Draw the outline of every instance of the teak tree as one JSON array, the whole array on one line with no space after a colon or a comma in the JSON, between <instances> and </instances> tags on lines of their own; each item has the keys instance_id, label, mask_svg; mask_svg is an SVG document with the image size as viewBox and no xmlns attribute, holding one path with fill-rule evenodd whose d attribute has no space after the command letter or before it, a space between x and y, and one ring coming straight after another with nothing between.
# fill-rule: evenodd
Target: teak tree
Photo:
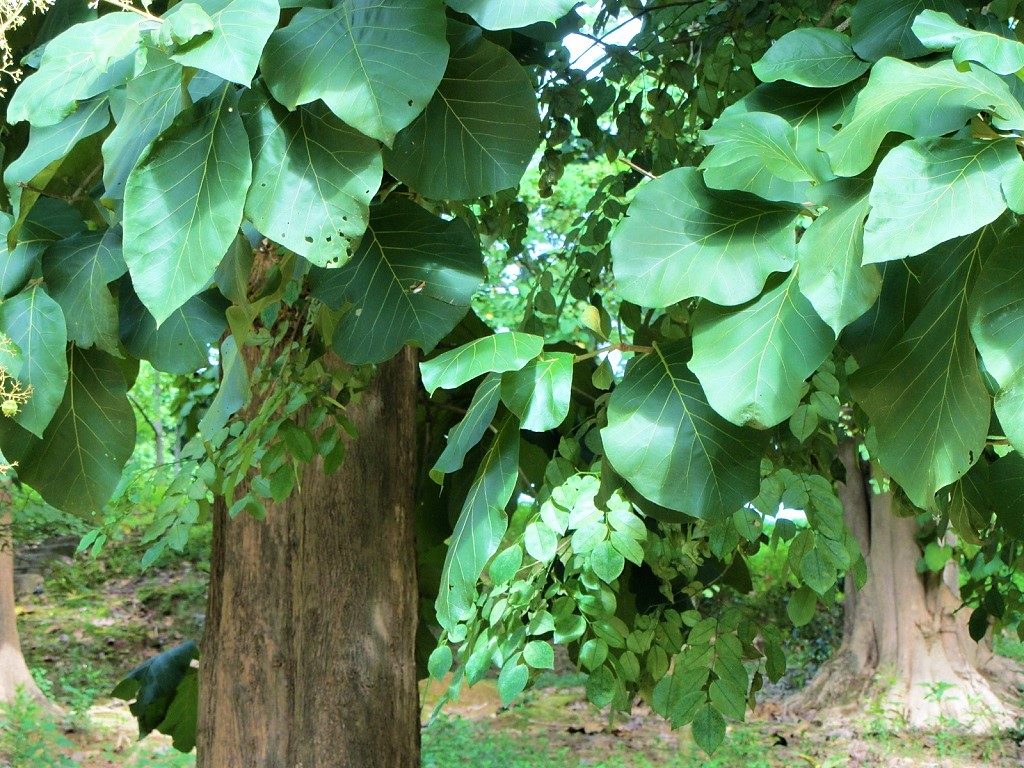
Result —
<instances>
[{"instance_id":1,"label":"teak tree","mask_svg":"<svg viewBox=\"0 0 1024 768\"><path fill-rule=\"evenodd\" d=\"M1024 265L1017 216L1023 214L1024 49L1007 23L1008 2L970 12L954 0L860 0L845 33L831 29L835 3L605 2L586 23L599 44L628 17L641 28L631 46L607 46L597 70L574 68L559 39L584 23L569 0L337 0L333 3L221 0L94 9L60 0L24 51L32 69L7 103L5 248L0 329L18 347L17 378L34 396L0 423L0 449L24 480L59 508L95 510L112 494L135 440L128 393L139 358L171 372L201 368L217 345L222 384L159 511L150 557L184 544L190 526L216 506L223 569L214 569L213 600L259 585L257 556L278 535L292 546L296 531L276 517L262 533L227 518L304 510L314 535L338 532L302 504L325 502L324 482L298 482L344 461L347 406L356 409L370 370L412 344L425 352L421 380L434 402L469 401L461 421L432 420L424 444L448 429L417 504L427 542L450 542L425 554L423 626L441 631L426 667L455 693L496 667L502 699L514 699L563 644L588 676L587 695L596 705L627 709L638 693L710 752L723 740L726 718L741 719L763 682L785 671L779 634L734 608L711 615L709 594L747 581L746 556L790 537L791 620L806 623L819 603L865 587L864 538L846 524L836 485L855 483L838 447L853 442L871 462L870 513L903 530L892 509L920 514L921 573L948 568L950 534L972 543L970 635L1017 624L1022 595L1000 573L1019 564L1024 514ZM565 240L565 286L540 273L521 326L495 333L463 319L484 277L480 238L497 239L522 262L524 214L513 189L539 150L543 192L555 185L565 163L603 153L627 167L603 180ZM204 672L207 721L200 726L200 761L219 737L240 743L232 703L253 700L220 688L248 683ZM570 301L584 303L577 344L545 343L538 315L561 313ZM200 669L254 668L233 638L217 638ZM932 671L915 683L965 681L974 671L932 650ZM303 722L292 678L265 688L296 724ZM807 512L808 527L762 526L783 504ZM325 550L295 548L293 566L323 575ZM338 727L337 765L368 754ZM324 760L314 741L266 764ZM401 552L358 549L348 556L375 562ZM278 588L309 588L301 573Z\"/></svg>"}]
</instances>

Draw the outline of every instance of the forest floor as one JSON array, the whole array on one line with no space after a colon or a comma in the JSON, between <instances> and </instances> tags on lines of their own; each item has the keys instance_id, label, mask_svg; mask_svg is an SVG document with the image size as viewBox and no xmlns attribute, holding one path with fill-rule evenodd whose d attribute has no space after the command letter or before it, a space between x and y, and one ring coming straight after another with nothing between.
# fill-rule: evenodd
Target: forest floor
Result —
<instances>
[{"instance_id":1,"label":"forest floor","mask_svg":"<svg viewBox=\"0 0 1024 768\"><path fill-rule=\"evenodd\" d=\"M869 701L858 719L842 722L788 722L780 718L778 702L768 699L747 723L732 725L725 745L709 760L691 742L687 729L672 731L642 704L629 717L611 721L587 703L578 674L548 675L509 708L502 708L493 681L481 681L423 729L423 768L747 768L1005 768L1024 765L1023 732L970 735L950 724L936 734L903 734L892 717ZM5 766L4 751L12 768L122 768L191 768L195 756L177 754L159 734L137 742L137 730L125 703L109 699L109 690L138 661L187 640L199 638L207 574L191 566L118 573L103 561L78 558L51 566L41 592L20 599L18 620L26 657L44 691L65 709L63 722L50 722L26 702L0 711L0 767ZM437 682L423 691L425 721L443 686Z\"/></svg>"}]
</instances>

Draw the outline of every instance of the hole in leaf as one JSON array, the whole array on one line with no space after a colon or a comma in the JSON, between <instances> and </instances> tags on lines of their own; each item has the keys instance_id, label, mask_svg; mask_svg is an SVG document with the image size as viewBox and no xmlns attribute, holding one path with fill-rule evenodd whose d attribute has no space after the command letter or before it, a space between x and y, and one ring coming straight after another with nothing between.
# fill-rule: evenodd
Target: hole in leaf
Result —
<instances>
[{"instance_id":1,"label":"hole in leaf","mask_svg":"<svg viewBox=\"0 0 1024 768\"><path fill-rule=\"evenodd\" d=\"M314 242L314 240L311 236L307 235L303 237L305 241L310 244Z\"/></svg>"}]
</instances>

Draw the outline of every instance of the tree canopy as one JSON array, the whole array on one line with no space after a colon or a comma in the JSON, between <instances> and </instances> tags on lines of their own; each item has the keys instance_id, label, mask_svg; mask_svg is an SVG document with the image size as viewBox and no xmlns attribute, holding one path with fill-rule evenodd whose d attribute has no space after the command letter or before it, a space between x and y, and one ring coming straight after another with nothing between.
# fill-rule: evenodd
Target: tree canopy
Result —
<instances>
[{"instance_id":1,"label":"tree canopy","mask_svg":"<svg viewBox=\"0 0 1024 768\"><path fill-rule=\"evenodd\" d=\"M835 493L837 442L856 437L902 508L979 545L968 595L979 637L993 620L1014 627L1022 596L997 574L1019 561L1024 503L1024 303L1019 215L1023 215L1024 49L1007 22L1013 3L967 8L955 0L860 0L847 25L828 2L617 2L573 11L573 2L484 0L311 1L219 0L83 9L76 0L60 0L21 47L32 70L7 100L1 330L15 346L5 368L32 396L3 409L0 449L21 478L62 509L95 510L114 492L135 437L128 391L141 360L175 373L218 361L222 382L162 507L153 550L180 545L217 494L238 514L292 493L299 462L343 460L344 404L363 386L371 368L410 343L423 351L422 382L433 403L453 406L433 423L430 479L420 491L439 640L427 667L439 678L458 660L451 695L497 666L502 699L510 700L554 660L552 643L569 645L595 705L626 709L639 691L674 725L691 724L698 743L712 751L764 683L785 670L776 628L758 626L738 610L712 617L701 610L710 593L748 579L743 558L767 541L762 524L783 505L807 511L807 529L775 524L772 537L790 537L794 624L837 596L841 575L865 569ZM550 255L523 251L529 212L516 188L536 155L541 196L550 194L568 163L601 159L615 163ZM487 273L480 241L531 277L523 314L495 332L466 314ZM561 41L567 34L587 35L602 53L581 70ZM548 335L568 311L580 318L566 339ZM628 22L637 28L628 46L603 40ZM235 417L246 402L258 404L248 419Z\"/></svg>"}]
</instances>

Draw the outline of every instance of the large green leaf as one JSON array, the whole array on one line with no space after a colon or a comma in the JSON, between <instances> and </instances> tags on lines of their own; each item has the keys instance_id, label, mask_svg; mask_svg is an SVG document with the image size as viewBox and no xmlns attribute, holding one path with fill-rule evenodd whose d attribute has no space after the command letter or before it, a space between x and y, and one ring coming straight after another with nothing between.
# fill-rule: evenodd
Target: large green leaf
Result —
<instances>
[{"instance_id":1,"label":"large green leaf","mask_svg":"<svg viewBox=\"0 0 1024 768\"><path fill-rule=\"evenodd\" d=\"M753 65L753 73L764 82L783 80L811 87L834 87L846 84L866 72L870 64L856 57L850 37L830 29L816 28L804 28L791 31L776 41L761 59Z\"/></svg>"},{"instance_id":2,"label":"large green leaf","mask_svg":"<svg viewBox=\"0 0 1024 768\"><path fill-rule=\"evenodd\" d=\"M767 433L737 427L719 416L709 405L699 384L687 367L687 349L682 345L671 345L631 363L622 382L614 390L608 404L608 424L601 432L602 442L611 466L645 497L659 505L698 517L712 518L734 512L758 494L760 459L767 440Z\"/></svg>"},{"instance_id":3,"label":"large green leaf","mask_svg":"<svg viewBox=\"0 0 1024 768\"><path fill-rule=\"evenodd\" d=\"M833 347L834 335L799 290L795 271L748 305L734 310L704 303L693 318L693 356L688 366L696 374L710 403L718 413L735 424L765 428L774 426L791 416L805 392L805 381L822 363Z\"/></svg>"},{"instance_id":4,"label":"large green leaf","mask_svg":"<svg viewBox=\"0 0 1024 768\"><path fill-rule=\"evenodd\" d=\"M936 290L897 344L849 378L852 394L867 413L875 430L879 462L905 490L912 503L924 508L932 508L936 491L962 477L980 456L985 446L992 406L977 363L975 346L970 334L967 289L968 278L981 256L968 251L959 267L950 270L943 284Z\"/></svg>"},{"instance_id":5,"label":"large green leaf","mask_svg":"<svg viewBox=\"0 0 1024 768\"><path fill-rule=\"evenodd\" d=\"M915 35L929 50L938 51L952 50L952 58L957 65L962 66L970 62L976 62L1001 75L1013 75L1024 67L1024 45L1014 39L982 30L974 30L961 26L948 13L926 10L915 19L912 28ZM1007 32L1012 35L1012 31L1007 27Z\"/></svg>"},{"instance_id":6,"label":"large green leaf","mask_svg":"<svg viewBox=\"0 0 1024 768\"><path fill-rule=\"evenodd\" d=\"M502 377L501 392L502 400L509 409L519 417L523 429L542 432L556 428L563 422L568 414L571 399L574 359L574 354L562 352L545 352L519 370L506 372Z\"/></svg>"},{"instance_id":7,"label":"large green leaf","mask_svg":"<svg viewBox=\"0 0 1024 768\"><path fill-rule=\"evenodd\" d=\"M227 326L225 313L228 303L217 290L209 290L195 296L173 312L157 328L154 320L128 286L122 286L120 306L120 333L128 352L134 357L147 360L159 371L184 375L209 366L210 349L217 343Z\"/></svg>"},{"instance_id":8,"label":"large green leaf","mask_svg":"<svg viewBox=\"0 0 1024 768\"><path fill-rule=\"evenodd\" d=\"M966 138L938 138L905 142L889 152L879 165L869 199L871 211L864 229L864 263L874 263L916 256L945 241L974 232L996 220L1007 208L1001 187L1002 180L1014 167L1023 164L1014 139L983 141Z\"/></svg>"},{"instance_id":9,"label":"large green leaf","mask_svg":"<svg viewBox=\"0 0 1024 768\"><path fill-rule=\"evenodd\" d=\"M805 163L796 150L796 129L782 117L768 112L741 112L722 116L702 136L703 141L714 146L700 166L704 171L704 184L713 189L734 189L749 192L767 200L789 199L790 192L795 185L801 182L821 183L814 168Z\"/></svg>"},{"instance_id":10,"label":"large green leaf","mask_svg":"<svg viewBox=\"0 0 1024 768\"><path fill-rule=\"evenodd\" d=\"M868 311L847 326L841 337L842 345L852 353L860 365L865 365L889 351L898 342L921 308L921 289L919 271L921 259L913 263L903 261L889 262L881 265L882 286L878 298Z\"/></svg>"},{"instance_id":11,"label":"large green leaf","mask_svg":"<svg viewBox=\"0 0 1024 768\"><path fill-rule=\"evenodd\" d=\"M263 54L262 71L267 84L275 99L290 109L320 99L342 120L363 133L391 145L397 132L408 125L421 113L433 95L444 73L449 51L445 35L445 13L439 0L340 0L328 9L302 8L287 26L272 35Z\"/></svg>"},{"instance_id":12,"label":"large green leaf","mask_svg":"<svg viewBox=\"0 0 1024 768\"><path fill-rule=\"evenodd\" d=\"M1010 536L1019 539L1024 539L1024 456L1015 452L1000 458L991 465L990 469L992 498L999 500L994 506L997 519Z\"/></svg>"},{"instance_id":13,"label":"large green leaf","mask_svg":"<svg viewBox=\"0 0 1024 768\"><path fill-rule=\"evenodd\" d=\"M255 75L265 45L277 25L280 11L278 0L195 0L209 16L213 24L212 31L180 47L171 55L179 64L209 72L227 81L249 86ZM172 20L187 3L182 3L172 8L164 18Z\"/></svg>"},{"instance_id":14,"label":"large green leaf","mask_svg":"<svg viewBox=\"0 0 1024 768\"><path fill-rule=\"evenodd\" d=\"M40 264L40 256L50 243L83 231L85 227L81 214L64 201L43 196L27 212L25 219L17 231L16 243L11 250L8 233L14 225L14 219L0 211L0 230L5 236L4 245L0 247L0 295L6 298L21 290L37 271Z\"/></svg>"},{"instance_id":15,"label":"large green leaf","mask_svg":"<svg viewBox=\"0 0 1024 768\"><path fill-rule=\"evenodd\" d=\"M799 210L796 206L766 202L745 193L711 190L704 184L699 170L680 167L643 186L629 207L628 215L616 228L611 244L617 293L625 300L647 307L664 307L698 295L724 306L746 302L759 294L769 273L790 270L796 258L795 223Z\"/></svg>"},{"instance_id":16,"label":"large green leaf","mask_svg":"<svg viewBox=\"0 0 1024 768\"><path fill-rule=\"evenodd\" d=\"M373 209L369 228L352 259L339 269L315 270L311 276L314 295L336 309L348 302L355 306L343 316L335 333L333 345L338 354L351 363L379 362L387 359L409 342L428 352L454 328L465 314L483 276L479 242L462 220L445 221L407 200L396 197Z\"/></svg>"},{"instance_id":17,"label":"large green leaf","mask_svg":"<svg viewBox=\"0 0 1024 768\"><path fill-rule=\"evenodd\" d=\"M962 21L965 16L963 5L957 0L860 0L853 8L851 23L854 49L861 58L874 61L888 55L912 58L925 55L929 52L913 32L912 27L915 18L925 10L934 9L952 14Z\"/></svg>"},{"instance_id":18,"label":"large green leaf","mask_svg":"<svg viewBox=\"0 0 1024 768\"><path fill-rule=\"evenodd\" d=\"M487 563L497 550L507 526L506 507L514 491L518 470L519 438L518 426L514 418L507 417L482 460L475 479L470 488L450 540L442 572L439 592L435 604L437 620L442 627L449 630L457 623L468 619L472 616L478 580Z\"/></svg>"},{"instance_id":19,"label":"large green leaf","mask_svg":"<svg viewBox=\"0 0 1024 768\"><path fill-rule=\"evenodd\" d=\"M836 175L855 176L870 167L885 136L890 132L903 133L915 138L935 137L960 129L978 111L991 112L994 125L1001 128L1016 128L1024 125L1024 109L1011 93L1008 85L998 76L979 67L962 73L951 60L942 60L926 66L920 66L887 57L873 67L868 82L858 95L850 118L834 138L824 146Z\"/></svg>"},{"instance_id":20,"label":"large green leaf","mask_svg":"<svg viewBox=\"0 0 1024 768\"><path fill-rule=\"evenodd\" d=\"M15 161L4 169L4 180L15 217L22 220L27 210L38 196L38 192L28 191L22 204L25 184L37 189L44 189L60 166L61 162L80 141L103 130L111 120L106 97L97 97L81 104L77 110L57 124L31 128L29 143Z\"/></svg>"},{"instance_id":21,"label":"large green leaf","mask_svg":"<svg viewBox=\"0 0 1024 768\"><path fill-rule=\"evenodd\" d=\"M322 103L300 108L290 112L255 89L242 99L243 120L249 133L255 183L250 188L245 207L246 214L260 233L320 266L335 265L347 259L351 241L361 237L369 220L369 202L380 186L383 166L378 143L342 123Z\"/></svg>"},{"instance_id":22,"label":"large green leaf","mask_svg":"<svg viewBox=\"0 0 1024 768\"><path fill-rule=\"evenodd\" d=\"M130 174L125 190L124 253L138 297L160 323L208 284L240 227L245 198L251 179L251 162L246 134L238 110L237 93L227 85L176 118L172 125L151 145Z\"/></svg>"},{"instance_id":23,"label":"large green leaf","mask_svg":"<svg viewBox=\"0 0 1024 768\"><path fill-rule=\"evenodd\" d=\"M117 125L104 141L102 147L103 161L104 198L121 200L129 174L147 146L161 133L170 126L175 117L188 105L188 96L183 80L183 68L157 49L145 48L145 65L139 74L128 82L125 91L124 106L117 120Z\"/></svg>"},{"instance_id":24,"label":"large green leaf","mask_svg":"<svg viewBox=\"0 0 1024 768\"><path fill-rule=\"evenodd\" d=\"M863 266L864 246L864 221L868 213L868 195L870 185L853 180L850 184L837 185L829 199L830 205L803 234L797 247L799 263L798 279L801 292L808 298L818 315L830 326L837 337L841 330L866 312L878 298L882 283L878 269L874 265Z\"/></svg>"},{"instance_id":25,"label":"large green leaf","mask_svg":"<svg viewBox=\"0 0 1024 768\"><path fill-rule=\"evenodd\" d=\"M87 99L128 81L134 73L134 53L138 45L143 17L134 13L117 12L106 14L95 20L73 26L48 43L41 59L38 71L29 76L16 88L8 106L7 121L12 124L26 119L34 126L42 127L56 124L75 111L77 101Z\"/></svg>"},{"instance_id":26,"label":"large green leaf","mask_svg":"<svg viewBox=\"0 0 1024 768\"><path fill-rule=\"evenodd\" d=\"M37 490L48 503L65 511L83 513L100 510L116 489L124 466L134 449L136 432L135 415L128 399L125 378L118 360L98 350L81 350L73 346L68 358L67 389L56 413L38 442L19 463L19 477Z\"/></svg>"},{"instance_id":27,"label":"large green leaf","mask_svg":"<svg viewBox=\"0 0 1024 768\"><path fill-rule=\"evenodd\" d=\"M14 418L17 423L33 434L41 436L56 412L63 398L68 378L68 370L66 354L67 328L61 307L39 286L34 286L0 303L0 332L8 336L22 353L23 365L17 378L24 385L32 387L31 396Z\"/></svg>"},{"instance_id":28,"label":"large green leaf","mask_svg":"<svg viewBox=\"0 0 1024 768\"><path fill-rule=\"evenodd\" d=\"M395 138L393 149L384 153L388 171L426 197L442 199L469 199L516 187L536 151L540 137L539 113L532 80L510 52L483 37L480 29L449 21L449 39L451 54L447 69L435 95L421 115Z\"/></svg>"},{"instance_id":29,"label":"large green leaf","mask_svg":"<svg viewBox=\"0 0 1024 768\"><path fill-rule=\"evenodd\" d=\"M94 346L115 355L119 355L117 303L108 285L125 274L127 267L122 257L120 231L106 230L101 232L82 233L56 243L47 249L42 260L43 273L49 293L62 309L67 326L68 339L83 348Z\"/></svg>"},{"instance_id":30,"label":"large green leaf","mask_svg":"<svg viewBox=\"0 0 1024 768\"><path fill-rule=\"evenodd\" d=\"M498 30L524 27L539 22L553 22L564 16L578 4L579 0L485 0L447 0L447 5L453 9L470 16L485 29Z\"/></svg>"},{"instance_id":31,"label":"large green leaf","mask_svg":"<svg viewBox=\"0 0 1024 768\"><path fill-rule=\"evenodd\" d=\"M423 386L431 395L438 388L450 389L455 388L485 373L502 373L521 369L542 352L544 341L541 337L519 332L502 332L480 338L437 356L420 364Z\"/></svg>"},{"instance_id":32,"label":"large green leaf","mask_svg":"<svg viewBox=\"0 0 1024 768\"><path fill-rule=\"evenodd\" d=\"M469 451L479 443L493 419L501 399L501 385L502 379L500 374L488 374L479 385L463 418L448 434L445 449L429 472L431 477L435 482L442 483L443 476L461 469Z\"/></svg>"},{"instance_id":33,"label":"large green leaf","mask_svg":"<svg viewBox=\"0 0 1024 768\"><path fill-rule=\"evenodd\" d=\"M1024 245L1016 231L1013 236L998 247L986 262L972 297L971 332L988 372L1000 387L995 402L996 413L1007 435L1018 450L1024 449L1024 297L1021 293L1021 287L1024 283Z\"/></svg>"}]
</instances>

